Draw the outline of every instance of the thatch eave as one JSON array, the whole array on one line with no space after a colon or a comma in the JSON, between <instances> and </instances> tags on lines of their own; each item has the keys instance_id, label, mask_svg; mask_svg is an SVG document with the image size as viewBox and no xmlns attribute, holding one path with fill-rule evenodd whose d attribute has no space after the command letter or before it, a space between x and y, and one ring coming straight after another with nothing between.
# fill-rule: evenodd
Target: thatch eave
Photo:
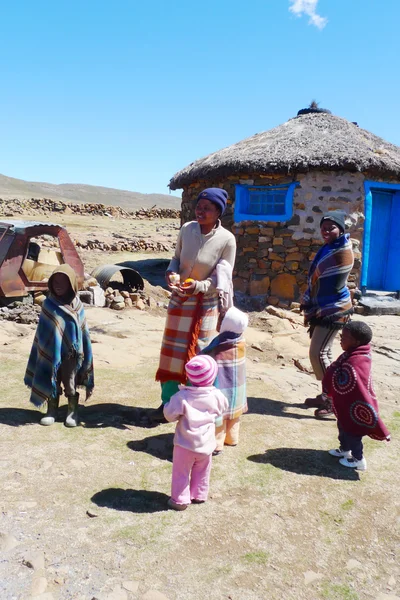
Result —
<instances>
[{"instance_id":1,"label":"thatch eave","mask_svg":"<svg viewBox=\"0 0 400 600\"><path fill-rule=\"evenodd\" d=\"M396 178L400 180L400 148L342 118L324 113L303 115L295 118L269 131L261 133L196 161L180 171L172 178L169 185L171 190L179 189L198 181L213 182L220 181L230 176L279 174L289 176L314 170L346 170L352 172L365 172L380 178Z\"/></svg>"}]
</instances>

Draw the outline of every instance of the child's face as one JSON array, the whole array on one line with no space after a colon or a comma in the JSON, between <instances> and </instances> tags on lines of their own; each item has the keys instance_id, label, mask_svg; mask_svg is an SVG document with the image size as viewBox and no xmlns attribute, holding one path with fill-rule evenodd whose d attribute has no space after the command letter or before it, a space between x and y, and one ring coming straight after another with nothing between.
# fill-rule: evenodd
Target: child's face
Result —
<instances>
[{"instance_id":1,"label":"child's face","mask_svg":"<svg viewBox=\"0 0 400 600\"><path fill-rule=\"evenodd\" d=\"M52 289L56 296L62 297L68 294L71 288L69 279L66 274L60 273L56 273L52 278L51 285L52 283Z\"/></svg>"},{"instance_id":2,"label":"child's face","mask_svg":"<svg viewBox=\"0 0 400 600\"><path fill-rule=\"evenodd\" d=\"M343 350L344 351L346 351L356 347L360 345L359 341L354 338L348 329L344 328L340 336L340 343Z\"/></svg>"}]
</instances>

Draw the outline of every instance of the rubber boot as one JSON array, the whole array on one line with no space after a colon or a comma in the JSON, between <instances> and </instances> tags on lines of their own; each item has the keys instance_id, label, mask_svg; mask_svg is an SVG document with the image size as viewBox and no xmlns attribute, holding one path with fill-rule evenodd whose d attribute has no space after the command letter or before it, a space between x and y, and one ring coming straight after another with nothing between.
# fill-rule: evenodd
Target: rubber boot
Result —
<instances>
[{"instance_id":1,"label":"rubber boot","mask_svg":"<svg viewBox=\"0 0 400 600\"><path fill-rule=\"evenodd\" d=\"M40 425L48 426L54 424L56 419L59 405L59 396L55 397L48 398L47 405L47 410L46 414L40 421Z\"/></svg>"},{"instance_id":2,"label":"rubber boot","mask_svg":"<svg viewBox=\"0 0 400 600\"><path fill-rule=\"evenodd\" d=\"M68 396L68 410L66 419L65 424L66 427L75 427L79 424L78 415L79 394L77 393L72 396Z\"/></svg>"}]
</instances>

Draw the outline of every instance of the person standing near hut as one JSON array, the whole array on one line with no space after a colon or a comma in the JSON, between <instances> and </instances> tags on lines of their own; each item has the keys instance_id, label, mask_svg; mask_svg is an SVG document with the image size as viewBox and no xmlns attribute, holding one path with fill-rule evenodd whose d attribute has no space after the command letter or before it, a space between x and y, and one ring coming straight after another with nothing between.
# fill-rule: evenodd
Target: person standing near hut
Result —
<instances>
[{"instance_id":1,"label":"person standing near hut","mask_svg":"<svg viewBox=\"0 0 400 600\"><path fill-rule=\"evenodd\" d=\"M345 215L343 211L336 210L324 214L320 222L321 235L325 243L318 251L310 267L308 275L308 286L303 298L301 306L304 313L304 324L309 327L311 341L309 353L310 360L317 380L321 382L327 369L333 361L332 350L332 344L339 330L343 328L353 312L351 297L347 284L348 277L353 266L354 258L349 234L345 234ZM316 407L315 416L320 419L333 413L331 400L323 392L315 398L307 398L304 403L308 407Z\"/></svg>"},{"instance_id":2,"label":"person standing near hut","mask_svg":"<svg viewBox=\"0 0 400 600\"><path fill-rule=\"evenodd\" d=\"M161 406L150 415L150 420L154 422L164 422L163 407L178 390L179 384L185 384L187 379L185 368L186 363L208 345L215 334L221 309L216 278L211 276L219 263L229 267L223 271L230 279L235 260L236 252L236 241L234 235L222 226L220 219L225 210L228 197L227 192L220 188L207 188L199 194L195 209L196 220L185 223L179 233L174 256L170 263L166 273L167 283L172 292L167 312L167 318L162 343L159 365L155 379L161 383Z\"/></svg>"}]
</instances>

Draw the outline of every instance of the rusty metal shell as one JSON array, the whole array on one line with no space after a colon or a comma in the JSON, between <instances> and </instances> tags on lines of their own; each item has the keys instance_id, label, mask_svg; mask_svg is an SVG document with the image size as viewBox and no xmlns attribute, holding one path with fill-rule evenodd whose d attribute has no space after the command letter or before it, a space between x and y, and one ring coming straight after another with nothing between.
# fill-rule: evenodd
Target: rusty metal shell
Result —
<instances>
[{"instance_id":1,"label":"rusty metal shell","mask_svg":"<svg viewBox=\"0 0 400 600\"><path fill-rule=\"evenodd\" d=\"M136 290L142 290L144 287L144 282L139 272L125 264L109 264L97 267L92 271L91 276L97 279L100 285L103 289L107 288L112 278L115 274L120 272L123 278L124 286L133 291Z\"/></svg>"}]
</instances>

